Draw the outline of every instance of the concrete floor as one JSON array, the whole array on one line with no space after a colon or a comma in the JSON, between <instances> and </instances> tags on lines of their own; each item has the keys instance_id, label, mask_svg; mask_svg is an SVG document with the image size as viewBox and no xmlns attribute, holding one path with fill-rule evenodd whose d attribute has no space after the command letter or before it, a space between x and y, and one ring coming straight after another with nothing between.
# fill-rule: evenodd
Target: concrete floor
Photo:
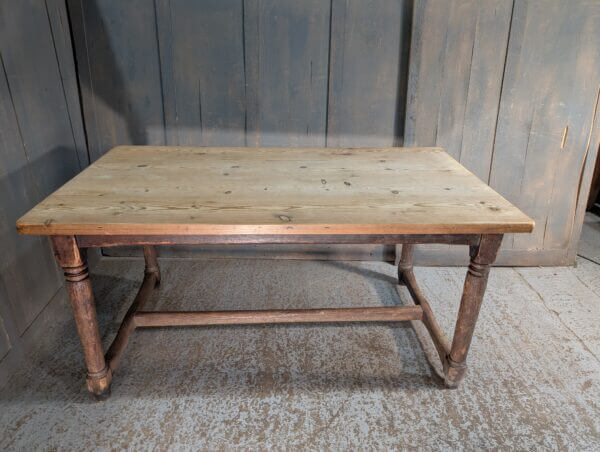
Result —
<instances>
[{"instance_id":1,"label":"concrete floor","mask_svg":"<svg viewBox=\"0 0 600 452\"><path fill-rule=\"evenodd\" d=\"M469 373L459 390L443 389L433 347L420 324L383 325L226 327L140 331L133 336L114 381L110 400L96 404L83 389L81 348L70 317L47 331L44 343L0 391L0 450L148 448L152 449L326 449L330 450L410 448L431 449L547 449L600 450L600 266L588 260L600 259L600 247L586 245L600 242L600 228L595 218L589 218L576 268L494 268L471 350ZM391 264L371 262L188 260L162 260L163 284L149 309L242 309L246 308L390 305L409 302L404 288L395 288L395 269ZM104 259L92 270L104 342L109 343L141 279L141 261ZM443 327L452 331L465 272L463 268L416 268L416 274Z\"/></svg>"}]
</instances>

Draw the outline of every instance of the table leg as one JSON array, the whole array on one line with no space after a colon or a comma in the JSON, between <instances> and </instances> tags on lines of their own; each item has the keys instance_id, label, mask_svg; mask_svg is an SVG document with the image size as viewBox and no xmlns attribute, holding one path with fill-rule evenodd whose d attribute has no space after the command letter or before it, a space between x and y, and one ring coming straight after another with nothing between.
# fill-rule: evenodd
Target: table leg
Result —
<instances>
[{"instance_id":1,"label":"table leg","mask_svg":"<svg viewBox=\"0 0 600 452\"><path fill-rule=\"evenodd\" d=\"M97 322L93 293L85 256L78 247L75 237L71 236L52 236L52 242L55 255L64 272L66 283L66 287L73 311L77 328L83 348L84 355L87 371L86 381L88 390L98 398L106 398L110 393L110 387L112 376L110 369L106 364Z\"/></svg>"},{"instance_id":2,"label":"table leg","mask_svg":"<svg viewBox=\"0 0 600 452\"><path fill-rule=\"evenodd\" d=\"M450 352L444 363L445 384L450 387L456 387L464 377L466 370L466 360L477 319L486 288L490 266L494 262L502 240L503 235L482 235L479 244L470 248L470 263L466 277L453 339Z\"/></svg>"},{"instance_id":3,"label":"table leg","mask_svg":"<svg viewBox=\"0 0 600 452\"><path fill-rule=\"evenodd\" d=\"M160 285L160 281L161 277L159 265L157 259L157 255L156 250L154 246L145 245L143 247L143 251L145 262L145 274L154 273L156 277L155 282L156 286Z\"/></svg>"},{"instance_id":4,"label":"table leg","mask_svg":"<svg viewBox=\"0 0 600 452\"><path fill-rule=\"evenodd\" d=\"M414 245L410 244L402 244L401 255L398 265L398 281L400 285L406 285L406 281L405 272L410 272L413 268L413 253Z\"/></svg>"}]
</instances>

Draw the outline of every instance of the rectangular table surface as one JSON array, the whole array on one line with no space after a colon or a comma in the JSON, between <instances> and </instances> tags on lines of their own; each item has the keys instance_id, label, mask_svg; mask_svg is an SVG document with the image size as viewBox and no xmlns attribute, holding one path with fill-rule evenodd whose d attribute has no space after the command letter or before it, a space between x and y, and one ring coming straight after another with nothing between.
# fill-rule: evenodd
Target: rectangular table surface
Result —
<instances>
[{"instance_id":1,"label":"rectangular table surface","mask_svg":"<svg viewBox=\"0 0 600 452\"><path fill-rule=\"evenodd\" d=\"M110 151L23 216L16 224L20 233L43 235L163 235L293 234L468 234L530 232L535 224L532 220L439 148L236 148L120 146Z\"/></svg>"}]
</instances>

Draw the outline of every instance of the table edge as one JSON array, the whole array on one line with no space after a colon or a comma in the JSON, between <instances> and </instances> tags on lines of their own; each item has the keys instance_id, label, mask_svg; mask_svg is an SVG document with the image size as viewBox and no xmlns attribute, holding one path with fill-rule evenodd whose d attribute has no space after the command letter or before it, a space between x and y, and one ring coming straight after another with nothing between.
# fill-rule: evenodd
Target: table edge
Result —
<instances>
[{"instance_id":1,"label":"table edge","mask_svg":"<svg viewBox=\"0 0 600 452\"><path fill-rule=\"evenodd\" d=\"M113 224L45 224L17 222L17 230L19 234L26 235L180 235L323 235L367 235L456 234L486 234L531 233L535 224L534 220L505 223L428 224L288 224L237 225L231 224L137 224L133 223Z\"/></svg>"}]
</instances>

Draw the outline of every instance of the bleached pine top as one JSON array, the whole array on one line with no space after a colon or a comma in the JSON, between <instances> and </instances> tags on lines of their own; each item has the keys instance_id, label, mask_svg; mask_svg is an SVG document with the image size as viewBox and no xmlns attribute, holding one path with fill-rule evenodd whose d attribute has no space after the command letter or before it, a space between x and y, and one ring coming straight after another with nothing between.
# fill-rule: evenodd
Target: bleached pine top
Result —
<instances>
[{"instance_id":1,"label":"bleached pine top","mask_svg":"<svg viewBox=\"0 0 600 452\"><path fill-rule=\"evenodd\" d=\"M110 151L27 213L16 224L22 234L125 235L328 234L465 234L530 232L534 225L533 221L456 161L440 148L235 148L120 146Z\"/></svg>"}]
</instances>

